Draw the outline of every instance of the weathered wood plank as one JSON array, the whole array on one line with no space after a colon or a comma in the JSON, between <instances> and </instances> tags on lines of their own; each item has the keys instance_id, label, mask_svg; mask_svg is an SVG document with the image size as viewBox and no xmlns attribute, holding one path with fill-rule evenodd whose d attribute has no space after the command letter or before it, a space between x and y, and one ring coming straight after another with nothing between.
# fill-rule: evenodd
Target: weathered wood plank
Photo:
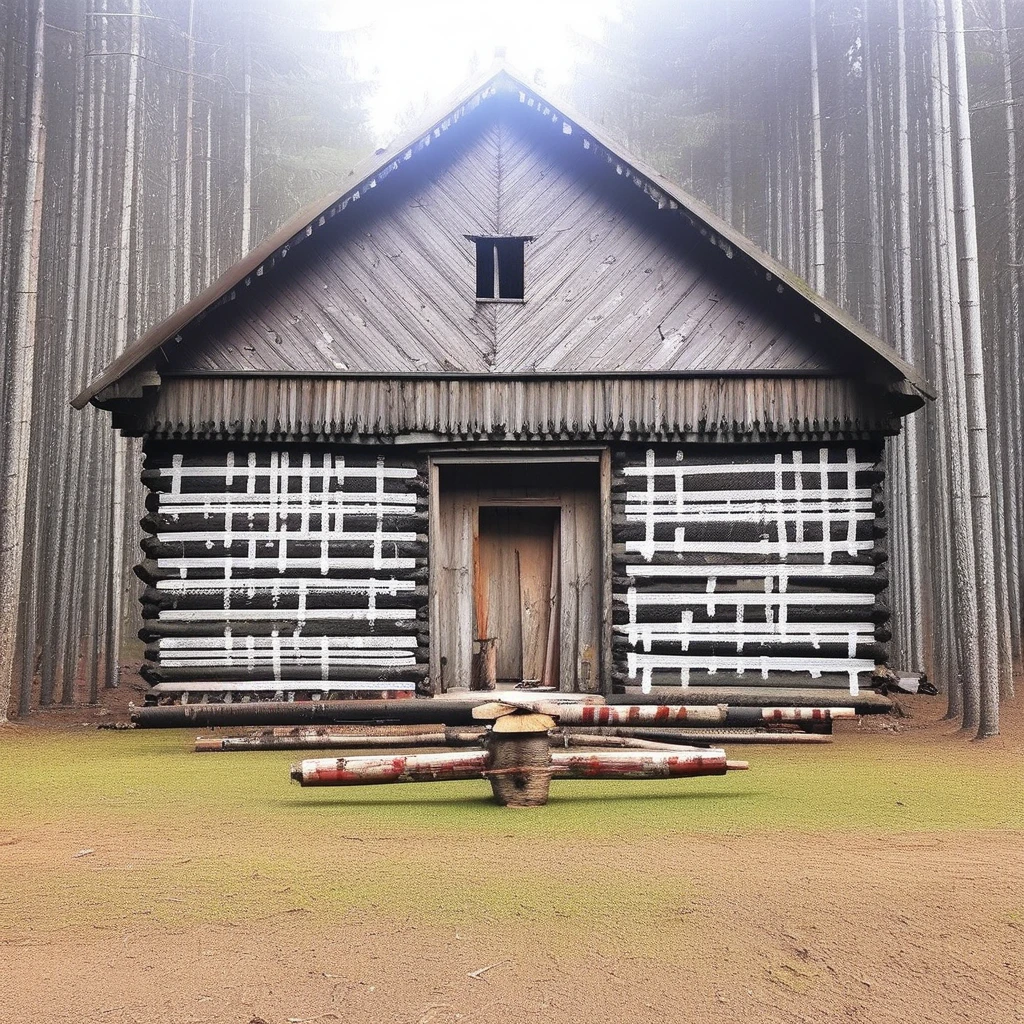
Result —
<instances>
[{"instance_id":1,"label":"weathered wood plank","mask_svg":"<svg viewBox=\"0 0 1024 1024\"><path fill-rule=\"evenodd\" d=\"M531 126L531 118L512 114L497 121L482 121L439 139L414 172L365 197L336 224L319 232L255 287L207 318L175 354L175 368L304 370L383 372L399 367L417 372L572 370L728 369L752 366L794 369L827 365L818 346L787 319L772 288L752 278L737 281L734 267L684 220L673 217L670 228L645 197L613 186L600 167L574 161ZM464 235L490 233L532 235L526 251L526 303L494 309L475 303L474 249Z\"/></svg>"}]
</instances>

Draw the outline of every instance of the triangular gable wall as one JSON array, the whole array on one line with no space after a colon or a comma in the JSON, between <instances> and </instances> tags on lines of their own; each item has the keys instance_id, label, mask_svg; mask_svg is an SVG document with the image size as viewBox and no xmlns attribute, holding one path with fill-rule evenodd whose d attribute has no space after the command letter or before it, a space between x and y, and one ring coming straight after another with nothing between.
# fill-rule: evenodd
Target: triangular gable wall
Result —
<instances>
[{"instance_id":1,"label":"triangular gable wall","mask_svg":"<svg viewBox=\"0 0 1024 1024\"><path fill-rule=\"evenodd\" d=\"M848 374L891 394L905 413L935 394L926 380L894 350L807 286L806 282L759 249L710 210L632 156L597 127L549 100L510 71L501 68L470 83L407 137L382 150L349 173L340 193L303 211L163 323L156 325L101 373L72 403L79 408L91 400L103 405L142 394L139 388L150 388L182 352L182 344L202 321L227 315L224 308L260 292L321 233L333 234L382 194L399 192L411 169L421 182L430 179L428 164L436 153L466 134L464 130L485 109L511 104L541 132L575 146L577 165L581 153L590 153L597 176L632 187L633 196L672 224L675 246L690 246L689 236L700 236L705 247L721 253L761 286L758 302L763 302L765 290L777 293L767 318L777 317L804 338L811 338L813 352L826 353L831 370L845 362ZM720 345L696 358L684 323L677 334L665 333L664 321L657 321L661 349L650 354L645 372L676 374L684 351L688 366L683 372L709 373L709 356L722 368ZM569 357L579 365L593 354L594 337L579 347L580 337L565 336L565 345L517 372L552 373L572 371L539 369L542 363L554 366ZM523 362L502 350L499 323L502 313L494 310L490 350L483 349L488 374ZM806 351L794 368L781 345L771 344L771 373L793 369L814 371L819 360ZM324 346L316 350L331 367L327 372L342 375L329 329L317 335ZM259 347L250 339L238 350L252 357ZM411 373L456 373L468 371L409 368ZM750 353L749 372L759 372L756 353ZM459 365L460 355L453 359L446 343L445 359ZM487 336L487 313L481 313L483 337ZM239 374L255 368L247 358ZM310 372L309 347L302 372ZM635 346L630 357L640 360ZM713 259L703 266L713 271ZM264 331L264 339L279 342ZM594 370L592 363L578 372Z\"/></svg>"},{"instance_id":2,"label":"triangular gable wall","mask_svg":"<svg viewBox=\"0 0 1024 1024\"><path fill-rule=\"evenodd\" d=\"M810 316L796 322L768 281L755 279L668 210L660 211L629 183L607 173L567 138L563 144L517 104L492 102L434 145L430 157L407 169L403 178L363 199L359 208L303 245L286 266L203 322L178 352L168 351L170 372L321 371L371 373L649 373L836 369L816 342ZM475 248L465 235L531 235L526 251L526 302L497 304L475 301Z\"/></svg>"}]
</instances>

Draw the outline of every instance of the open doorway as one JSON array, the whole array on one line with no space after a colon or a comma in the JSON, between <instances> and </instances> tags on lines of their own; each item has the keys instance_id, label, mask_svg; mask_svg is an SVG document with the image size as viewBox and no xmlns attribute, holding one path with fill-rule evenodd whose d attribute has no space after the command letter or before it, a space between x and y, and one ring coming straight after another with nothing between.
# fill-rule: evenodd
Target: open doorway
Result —
<instances>
[{"instance_id":1,"label":"open doorway","mask_svg":"<svg viewBox=\"0 0 1024 1024\"><path fill-rule=\"evenodd\" d=\"M597 460L556 462L549 459L531 463L481 464L456 461L435 466L431 508L430 595L431 677L435 692L475 685L503 688L522 685L597 692L601 687L603 561L600 507L600 474Z\"/></svg>"}]
</instances>

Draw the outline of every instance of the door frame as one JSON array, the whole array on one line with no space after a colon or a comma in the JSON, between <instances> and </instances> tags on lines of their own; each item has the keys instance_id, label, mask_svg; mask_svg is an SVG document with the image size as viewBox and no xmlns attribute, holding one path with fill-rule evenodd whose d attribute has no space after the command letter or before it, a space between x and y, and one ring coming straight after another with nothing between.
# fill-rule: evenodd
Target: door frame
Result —
<instances>
[{"instance_id":1,"label":"door frame","mask_svg":"<svg viewBox=\"0 0 1024 1024\"><path fill-rule=\"evenodd\" d=\"M606 695L611 692L612 672L612 571L611 498L611 449L606 445L583 446L565 446L545 445L542 449L528 446L505 446L498 448L439 449L426 453L428 484L428 597L429 679L431 691L439 694L441 682L440 653L434 626L439 622L439 595L437 579L438 521L441 467L454 465L546 465L593 464L598 471L599 548L598 559L601 575L598 598L600 648L598 655L599 676L596 691ZM524 498L518 504L552 506L551 500ZM486 505L513 506L518 502L504 499L481 502Z\"/></svg>"}]
</instances>

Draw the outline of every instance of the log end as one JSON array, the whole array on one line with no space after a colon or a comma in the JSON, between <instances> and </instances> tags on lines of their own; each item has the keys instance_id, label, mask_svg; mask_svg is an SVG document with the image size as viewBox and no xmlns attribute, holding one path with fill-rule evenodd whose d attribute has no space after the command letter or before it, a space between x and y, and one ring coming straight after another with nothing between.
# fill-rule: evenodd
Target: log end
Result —
<instances>
[{"instance_id":1,"label":"log end","mask_svg":"<svg viewBox=\"0 0 1024 1024\"><path fill-rule=\"evenodd\" d=\"M538 713L518 713L497 718L492 728L494 733L509 734L538 733L546 733L555 728L555 719L549 715Z\"/></svg>"},{"instance_id":2,"label":"log end","mask_svg":"<svg viewBox=\"0 0 1024 1024\"><path fill-rule=\"evenodd\" d=\"M495 721L512 714L519 710L517 706L498 701L492 701L475 706L471 712L473 720L488 721Z\"/></svg>"}]
</instances>

